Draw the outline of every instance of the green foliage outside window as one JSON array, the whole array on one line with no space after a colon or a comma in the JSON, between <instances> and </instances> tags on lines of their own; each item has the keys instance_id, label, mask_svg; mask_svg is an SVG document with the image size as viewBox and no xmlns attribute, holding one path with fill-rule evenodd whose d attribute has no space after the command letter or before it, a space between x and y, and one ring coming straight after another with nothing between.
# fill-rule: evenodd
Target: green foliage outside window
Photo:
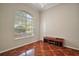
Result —
<instances>
[{"instance_id":1,"label":"green foliage outside window","mask_svg":"<svg viewBox=\"0 0 79 59\"><path fill-rule=\"evenodd\" d=\"M32 24L33 21L32 16L28 13L24 11L17 11L16 14L16 16L14 28L15 32L20 34L21 33L26 33L28 35L32 35L33 33L33 22ZM15 33L15 35L16 35L16 34Z\"/></svg>"}]
</instances>

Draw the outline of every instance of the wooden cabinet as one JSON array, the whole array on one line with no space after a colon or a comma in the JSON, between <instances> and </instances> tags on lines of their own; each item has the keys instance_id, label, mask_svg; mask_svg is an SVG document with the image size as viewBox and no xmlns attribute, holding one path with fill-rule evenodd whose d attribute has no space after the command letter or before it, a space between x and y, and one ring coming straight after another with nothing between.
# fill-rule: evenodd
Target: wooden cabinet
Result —
<instances>
[{"instance_id":1,"label":"wooden cabinet","mask_svg":"<svg viewBox=\"0 0 79 59\"><path fill-rule=\"evenodd\" d=\"M63 47L64 39L63 38L59 38L49 37L44 37L44 42L48 42L50 44L56 45L62 47Z\"/></svg>"}]
</instances>

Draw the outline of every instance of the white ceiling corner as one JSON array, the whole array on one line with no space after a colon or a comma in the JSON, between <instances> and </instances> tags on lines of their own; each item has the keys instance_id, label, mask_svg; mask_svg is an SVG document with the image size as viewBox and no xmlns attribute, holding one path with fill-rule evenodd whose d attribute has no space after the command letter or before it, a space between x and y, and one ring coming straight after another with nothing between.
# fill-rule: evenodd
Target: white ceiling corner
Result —
<instances>
[{"instance_id":1,"label":"white ceiling corner","mask_svg":"<svg viewBox=\"0 0 79 59\"><path fill-rule=\"evenodd\" d=\"M60 4L58 3L31 3L31 5L40 11L42 11L55 6Z\"/></svg>"}]
</instances>

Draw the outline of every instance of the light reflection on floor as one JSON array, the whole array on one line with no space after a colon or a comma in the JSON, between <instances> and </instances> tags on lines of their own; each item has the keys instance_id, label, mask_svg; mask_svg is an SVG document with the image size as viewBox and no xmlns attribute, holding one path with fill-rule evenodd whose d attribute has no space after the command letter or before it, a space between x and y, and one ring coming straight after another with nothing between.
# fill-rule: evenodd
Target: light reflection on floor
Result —
<instances>
[{"instance_id":1,"label":"light reflection on floor","mask_svg":"<svg viewBox=\"0 0 79 59\"><path fill-rule=\"evenodd\" d=\"M25 52L19 55L20 56L34 56L35 49L33 48L29 50L28 50Z\"/></svg>"}]
</instances>

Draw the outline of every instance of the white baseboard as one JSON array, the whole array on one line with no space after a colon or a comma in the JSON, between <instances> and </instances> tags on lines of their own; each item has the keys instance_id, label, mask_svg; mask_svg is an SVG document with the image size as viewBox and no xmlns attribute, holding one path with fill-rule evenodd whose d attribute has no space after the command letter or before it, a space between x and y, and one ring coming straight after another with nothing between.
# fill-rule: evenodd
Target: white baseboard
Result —
<instances>
[{"instance_id":1,"label":"white baseboard","mask_svg":"<svg viewBox=\"0 0 79 59\"><path fill-rule=\"evenodd\" d=\"M25 45L31 44L31 43L39 41L40 40L36 40L28 43L25 43L21 45L19 45L15 47L11 48L1 51L0 52L1 53L14 49L21 47Z\"/></svg>"},{"instance_id":2,"label":"white baseboard","mask_svg":"<svg viewBox=\"0 0 79 59\"><path fill-rule=\"evenodd\" d=\"M25 43L21 45L19 45L15 47L11 48L1 51L0 52L1 53L11 50L17 48L21 47L25 45L31 44L31 43L39 41L40 40L36 40L28 43ZM70 46L64 46L70 48L77 50L79 50L79 48L75 48Z\"/></svg>"},{"instance_id":3,"label":"white baseboard","mask_svg":"<svg viewBox=\"0 0 79 59\"><path fill-rule=\"evenodd\" d=\"M77 50L79 50L79 48L77 48L69 46L64 46L70 48Z\"/></svg>"}]
</instances>

